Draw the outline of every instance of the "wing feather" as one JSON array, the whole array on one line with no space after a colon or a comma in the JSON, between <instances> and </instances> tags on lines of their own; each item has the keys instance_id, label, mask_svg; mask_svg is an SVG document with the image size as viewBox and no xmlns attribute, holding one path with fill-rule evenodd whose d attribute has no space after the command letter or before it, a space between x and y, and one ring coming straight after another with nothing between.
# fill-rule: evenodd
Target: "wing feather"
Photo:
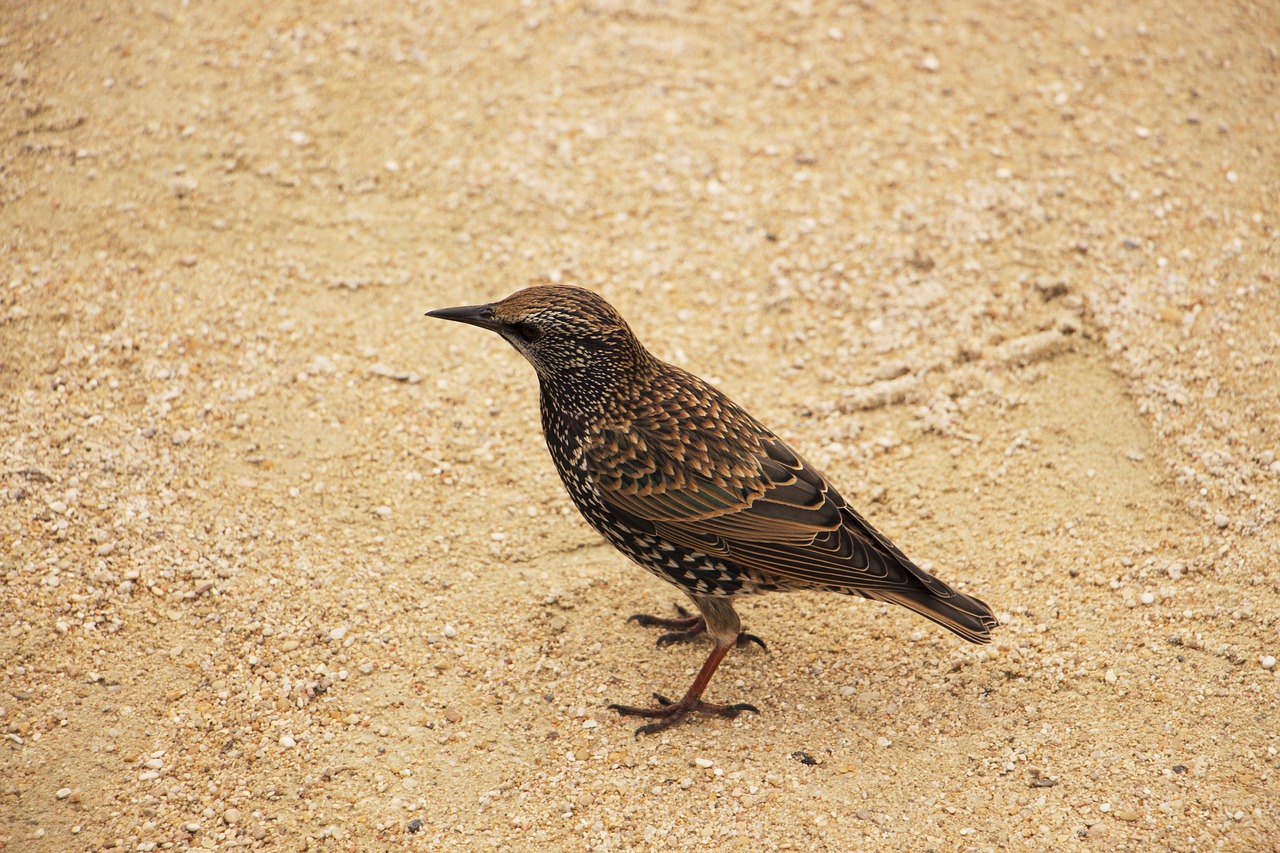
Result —
<instances>
[{"instance_id":1,"label":"wing feather","mask_svg":"<svg viewBox=\"0 0 1280 853\"><path fill-rule=\"evenodd\" d=\"M585 448L585 466L607 508L634 529L649 531L668 543L712 556L777 581L779 587L832 589L905 606L975 642L987 642L996 620L987 604L958 592L918 567L855 511L822 475L786 444L709 385L678 370L680 393L668 400L627 407L632 418L601 430Z\"/></svg>"}]
</instances>

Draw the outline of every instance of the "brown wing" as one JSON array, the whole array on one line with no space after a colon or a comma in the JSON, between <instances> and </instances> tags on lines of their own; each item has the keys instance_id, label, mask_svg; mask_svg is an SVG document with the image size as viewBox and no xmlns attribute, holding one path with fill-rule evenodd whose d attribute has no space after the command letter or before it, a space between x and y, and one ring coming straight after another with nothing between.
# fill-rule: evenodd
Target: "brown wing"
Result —
<instances>
[{"instance_id":1,"label":"brown wing","mask_svg":"<svg viewBox=\"0 0 1280 853\"><path fill-rule=\"evenodd\" d=\"M587 463L601 496L612 512L647 523L660 538L781 579L784 586L817 587L847 592L904 605L975 642L985 642L995 621L987 605L956 591L920 569L853 510L823 476L778 438L727 399L715 395L716 416L692 425L687 418L674 419L669 408L601 432L587 448Z\"/></svg>"}]
</instances>

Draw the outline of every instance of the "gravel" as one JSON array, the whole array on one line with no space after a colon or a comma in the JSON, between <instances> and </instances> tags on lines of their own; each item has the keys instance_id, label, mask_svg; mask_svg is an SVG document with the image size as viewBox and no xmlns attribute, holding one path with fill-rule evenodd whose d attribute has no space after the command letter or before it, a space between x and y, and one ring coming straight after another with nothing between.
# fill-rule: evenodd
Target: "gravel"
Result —
<instances>
[{"instance_id":1,"label":"gravel","mask_svg":"<svg viewBox=\"0 0 1280 853\"><path fill-rule=\"evenodd\" d=\"M425 849L999 849L1262 850L1280 835L1276 774L1279 387L1275 382L1277 124L1262 7L1218 8L1214 26L1139 6L1007 8L971 2L930 15L851 4L443 6L414 10L376 1L353 15L313 6L264 6L247 28L237 10L191 3L147 11L12 3L2 54L0 341L0 844L17 850L370 849L409 840ZM534 375L500 342L423 319L429 308L483 301L536 281L585 284L609 296L656 353L715 380L827 472L853 504L916 559L995 605L1003 623L990 647L969 647L900 609L822 594L763 597L739 608L771 652L734 651L707 690L710 701L752 701L762 714L697 722L642 739L605 707L687 687L706 646L657 648L630 613L669 613L674 593L603 547L577 517L541 446Z\"/></svg>"}]
</instances>

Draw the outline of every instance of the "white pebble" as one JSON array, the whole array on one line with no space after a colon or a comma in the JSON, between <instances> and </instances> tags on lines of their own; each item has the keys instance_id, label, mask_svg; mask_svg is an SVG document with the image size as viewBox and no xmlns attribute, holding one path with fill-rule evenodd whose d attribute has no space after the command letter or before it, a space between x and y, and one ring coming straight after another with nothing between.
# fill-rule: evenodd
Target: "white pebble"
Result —
<instances>
[{"instance_id":1,"label":"white pebble","mask_svg":"<svg viewBox=\"0 0 1280 853\"><path fill-rule=\"evenodd\" d=\"M707 769L713 767L713 762L709 759L700 757L693 760L696 766L703 769Z\"/></svg>"},{"instance_id":2,"label":"white pebble","mask_svg":"<svg viewBox=\"0 0 1280 853\"><path fill-rule=\"evenodd\" d=\"M297 745L295 738L288 734L280 736L279 743L283 748L291 748Z\"/></svg>"},{"instance_id":3,"label":"white pebble","mask_svg":"<svg viewBox=\"0 0 1280 853\"><path fill-rule=\"evenodd\" d=\"M69 797L72 792L72 789L68 787L60 788L56 793L56 798L60 800Z\"/></svg>"},{"instance_id":4,"label":"white pebble","mask_svg":"<svg viewBox=\"0 0 1280 853\"><path fill-rule=\"evenodd\" d=\"M1100 812L1109 812L1111 809L1111 804L1108 802L1104 802L1098 807Z\"/></svg>"},{"instance_id":5,"label":"white pebble","mask_svg":"<svg viewBox=\"0 0 1280 853\"><path fill-rule=\"evenodd\" d=\"M940 68L940 61L934 54L927 54L922 59L920 65L921 68L932 73L936 73Z\"/></svg>"},{"instance_id":6,"label":"white pebble","mask_svg":"<svg viewBox=\"0 0 1280 853\"><path fill-rule=\"evenodd\" d=\"M1267 670L1272 670L1276 664L1276 658L1270 655L1266 655L1261 658L1260 662L1262 667Z\"/></svg>"},{"instance_id":7,"label":"white pebble","mask_svg":"<svg viewBox=\"0 0 1280 853\"><path fill-rule=\"evenodd\" d=\"M442 630L443 637L452 638L456 636L458 632L456 628L450 624L446 624Z\"/></svg>"},{"instance_id":8,"label":"white pebble","mask_svg":"<svg viewBox=\"0 0 1280 853\"><path fill-rule=\"evenodd\" d=\"M1150 138L1151 133L1150 129L1143 126L1139 126L1135 128L1135 134L1142 139Z\"/></svg>"},{"instance_id":9,"label":"white pebble","mask_svg":"<svg viewBox=\"0 0 1280 853\"><path fill-rule=\"evenodd\" d=\"M1140 595L1140 600L1143 605L1149 605L1155 603L1155 595L1150 592L1145 592Z\"/></svg>"},{"instance_id":10,"label":"white pebble","mask_svg":"<svg viewBox=\"0 0 1280 853\"><path fill-rule=\"evenodd\" d=\"M387 517L391 515L393 511L390 506L381 505L375 508L375 513L381 517Z\"/></svg>"},{"instance_id":11,"label":"white pebble","mask_svg":"<svg viewBox=\"0 0 1280 853\"><path fill-rule=\"evenodd\" d=\"M892 741L884 736L879 736L877 740L878 745L883 748L887 748L892 745Z\"/></svg>"},{"instance_id":12,"label":"white pebble","mask_svg":"<svg viewBox=\"0 0 1280 853\"><path fill-rule=\"evenodd\" d=\"M1215 525L1220 529L1226 528L1229 523L1229 519L1225 514L1219 513L1215 515L1214 520Z\"/></svg>"},{"instance_id":13,"label":"white pebble","mask_svg":"<svg viewBox=\"0 0 1280 853\"><path fill-rule=\"evenodd\" d=\"M331 640L336 641L342 640L345 636L348 630L346 626L340 626L333 629L328 633Z\"/></svg>"},{"instance_id":14,"label":"white pebble","mask_svg":"<svg viewBox=\"0 0 1280 853\"><path fill-rule=\"evenodd\" d=\"M1109 683L1113 684L1117 682L1118 678L1116 671L1113 669L1108 669L1105 674L1105 680Z\"/></svg>"}]
</instances>

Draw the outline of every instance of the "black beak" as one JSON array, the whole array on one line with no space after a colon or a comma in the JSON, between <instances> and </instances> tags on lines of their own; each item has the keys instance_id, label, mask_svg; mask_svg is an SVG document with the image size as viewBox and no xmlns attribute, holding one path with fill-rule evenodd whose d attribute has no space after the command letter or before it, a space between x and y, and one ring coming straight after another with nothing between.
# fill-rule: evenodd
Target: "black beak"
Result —
<instances>
[{"instance_id":1,"label":"black beak","mask_svg":"<svg viewBox=\"0 0 1280 853\"><path fill-rule=\"evenodd\" d=\"M505 325L495 318L492 305L484 304L485 305L464 306L439 309L427 312L426 316L469 324L496 332Z\"/></svg>"}]
</instances>

